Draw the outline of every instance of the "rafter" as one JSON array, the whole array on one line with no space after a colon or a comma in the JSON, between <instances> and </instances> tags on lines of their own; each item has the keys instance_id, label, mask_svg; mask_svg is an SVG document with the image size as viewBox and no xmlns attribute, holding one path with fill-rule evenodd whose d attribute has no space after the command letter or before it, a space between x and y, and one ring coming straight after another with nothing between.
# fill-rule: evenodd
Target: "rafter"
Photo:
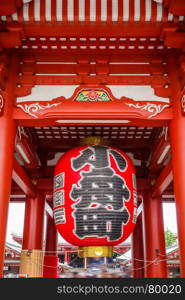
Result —
<instances>
[{"instance_id":1,"label":"rafter","mask_svg":"<svg viewBox=\"0 0 185 300\"><path fill-rule=\"evenodd\" d=\"M137 1L131 0L128 1L118 0L116 5L112 5L112 1L107 1L93 0L91 4L89 0L83 1L77 0L71 1L67 0L55 1L57 0L52 0L52 6L50 6L46 0L39 1L35 0L30 1L28 0L25 2L31 2L27 5L23 5L22 8L15 12L15 2L21 6L23 0L10 0L8 1L2 0L3 7L8 7L7 2L14 3L13 9L9 11L10 14L14 12L16 14L8 16L8 20L11 19L15 22L19 22L20 24L26 21L28 24L38 22L44 25L50 20L52 24L61 23L66 24L70 22L76 24L84 22L86 25L92 23L99 24L103 23L107 24L116 23L120 24L124 22L132 23L136 22L140 23L150 22L154 23L171 21L172 22L180 18L175 15L170 15L170 13L179 15L183 15L183 4L177 5L183 0L165 0L165 5L170 8L170 12L167 9L157 1L147 0L149 1L141 0ZM8 15L8 9L3 14ZM2 21L6 21L5 17Z\"/></svg>"}]
</instances>

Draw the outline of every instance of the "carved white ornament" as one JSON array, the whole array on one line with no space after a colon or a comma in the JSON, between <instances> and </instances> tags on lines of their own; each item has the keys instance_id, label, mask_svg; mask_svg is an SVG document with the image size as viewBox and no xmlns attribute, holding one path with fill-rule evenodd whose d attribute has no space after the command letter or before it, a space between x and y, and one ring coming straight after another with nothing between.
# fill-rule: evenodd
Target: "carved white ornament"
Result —
<instances>
[{"instance_id":1,"label":"carved white ornament","mask_svg":"<svg viewBox=\"0 0 185 300\"><path fill-rule=\"evenodd\" d=\"M38 117L36 114L38 111L58 106L61 103L52 103L54 104L47 103L47 105L43 105L38 102L37 103L27 104L18 104L17 107L19 107L26 113L35 118L39 118Z\"/></svg>"},{"instance_id":2,"label":"carved white ornament","mask_svg":"<svg viewBox=\"0 0 185 300\"><path fill-rule=\"evenodd\" d=\"M141 110L145 110L151 113L153 113L147 117L148 119L156 116L156 115L161 113L165 108L169 107L169 105L167 104L164 105L160 104L159 105L152 103L148 103L147 101L147 103L143 105L139 103L134 104L130 103L126 103L129 107L133 107Z\"/></svg>"},{"instance_id":3,"label":"carved white ornament","mask_svg":"<svg viewBox=\"0 0 185 300\"><path fill-rule=\"evenodd\" d=\"M4 106L4 100L2 95L0 95L0 113L1 111Z\"/></svg>"},{"instance_id":4,"label":"carved white ornament","mask_svg":"<svg viewBox=\"0 0 185 300\"><path fill-rule=\"evenodd\" d=\"M185 111L185 95L183 95L181 101L182 109L184 113Z\"/></svg>"}]
</instances>

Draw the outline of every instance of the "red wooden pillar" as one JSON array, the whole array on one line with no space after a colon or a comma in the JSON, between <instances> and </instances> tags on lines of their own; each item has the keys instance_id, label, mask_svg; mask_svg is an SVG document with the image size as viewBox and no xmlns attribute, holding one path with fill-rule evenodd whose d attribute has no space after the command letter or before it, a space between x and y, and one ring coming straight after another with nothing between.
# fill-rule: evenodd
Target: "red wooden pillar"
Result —
<instances>
[{"instance_id":1,"label":"red wooden pillar","mask_svg":"<svg viewBox=\"0 0 185 300\"><path fill-rule=\"evenodd\" d=\"M24 229L23 236L23 244L22 249L42 249L43 245L43 232L44 216L45 200L45 196L43 192L40 191L39 190L34 198L30 197L27 197L26 201L25 210Z\"/></svg>"},{"instance_id":2,"label":"red wooden pillar","mask_svg":"<svg viewBox=\"0 0 185 300\"><path fill-rule=\"evenodd\" d=\"M56 278L58 275L58 265L57 246L57 232L55 224L53 218L47 214L47 218L46 237L45 255L44 259L43 276L43 277Z\"/></svg>"},{"instance_id":3,"label":"red wooden pillar","mask_svg":"<svg viewBox=\"0 0 185 300\"><path fill-rule=\"evenodd\" d=\"M15 138L16 125L12 118L13 105L15 101L15 94L14 94L16 83L16 77L17 61L15 55L10 58L9 65L11 68L9 72L8 80L4 91L0 93L1 97L0 108L0 277L4 276L3 275L4 259L4 255L6 236L7 223L9 202L9 198L11 190L12 173L13 157L14 146Z\"/></svg>"},{"instance_id":4,"label":"red wooden pillar","mask_svg":"<svg viewBox=\"0 0 185 300\"><path fill-rule=\"evenodd\" d=\"M30 277L42 277L43 271L43 232L44 222L45 200L45 195L42 191L38 191L34 198L28 197L26 201L25 212L24 228L23 237L23 243L21 257L20 270L20 274L26 274Z\"/></svg>"},{"instance_id":5,"label":"red wooden pillar","mask_svg":"<svg viewBox=\"0 0 185 300\"><path fill-rule=\"evenodd\" d=\"M46 235L46 239L45 254L48 255L56 255L57 251L58 236L57 233L56 227L53 218L47 214L47 220Z\"/></svg>"},{"instance_id":6,"label":"red wooden pillar","mask_svg":"<svg viewBox=\"0 0 185 300\"><path fill-rule=\"evenodd\" d=\"M70 264L71 260L71 252L68 252L68 264Z\"/></svg>"},{"instance_id":7,"label":"red wooden pillar","mask_svg":"<svg viewBox=\"0 0 185 300\"><path fill-rule=\"evenodd\" d=\"M68 265L68 251L66 250L64 250L64 263Z\"/></svg>"},{"instance_id":8,"label":"red wooden pillar","mask_svg":"<svg viewBox=\"0 0 185 300\"><path fill-rule=\"evenodd\" d=\"M167 276L166 257L165 244L164 229L163 220L162 201L161 197L156 198L152 198L150 191L145 191L143 194L143 233L144 249L145 271L145 278L166 278Z\"/></svg>"},{"instance_id":9,"label":"red wooden pillar","mask_svg":"<svg viewBox=\"0 0 185 300\"><path fill-rule=\"evenodd\" d=\"M182 115L180 99L181 95L180 90L180 85L178 79L178 74L177 69L178 63L177 58L175 54L168 57L168 63L169 73L171 81L171 94L172 92L171 101L173 109L173 119L170 125L170 134L172 157L173 179L175 198L176 204L177 220L178 234L179 244L180 260L181 276L185 278L185 116Z\"/></svg>"},{"instance_id":10,"label":"red wooden pillar","mask_svg":"<svg viewBox=\"0 0 185 300\"><path fill-rule=\"evenodd\" d=\"M132 248L131 246L132 252L132 257L133 273L133 277L136 278L144 278L144 259L143 244L143 240L142 221L142 214L141 212L138 218L137 217L137 222L132 235Z\"/></svg>"}]
</instances>

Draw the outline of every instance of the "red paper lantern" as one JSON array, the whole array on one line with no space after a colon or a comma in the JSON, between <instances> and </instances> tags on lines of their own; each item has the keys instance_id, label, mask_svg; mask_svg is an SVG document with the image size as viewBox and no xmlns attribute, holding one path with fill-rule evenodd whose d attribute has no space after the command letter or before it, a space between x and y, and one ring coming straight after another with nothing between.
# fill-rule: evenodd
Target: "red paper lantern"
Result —
<instances>
[{"instance_id":1,"label":"red paper lantern","mask_svg":"<svg viewBox=\"0 0 185 300\"><path fill-rule=\"evenodd\" d=\"M55 223L59 232L65 240L74 245L81 246L112 246L123 242L132 232L136 223L137 201L137 197L134 167L129 157L124 153L117 149L104 146L82 146L71 150L65 153L56 165L54 183L54 215Z\"/></svg>"}]
</instances>

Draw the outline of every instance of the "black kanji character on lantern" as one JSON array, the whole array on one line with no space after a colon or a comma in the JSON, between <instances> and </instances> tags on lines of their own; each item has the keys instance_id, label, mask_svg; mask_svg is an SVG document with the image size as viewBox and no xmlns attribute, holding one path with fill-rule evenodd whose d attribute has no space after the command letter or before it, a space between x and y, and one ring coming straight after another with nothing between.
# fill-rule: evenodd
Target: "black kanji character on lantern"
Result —
<instances>
[{"instance_id":1,"label":"black kanji character on lantern","mask_svg":"<svg viewBox=\"0 0 185 300\"><path fill-rule=\"evenodd\" d=\"M125 171L125 170L127 166L126 160L120 155L120 153L114 150L109 150L107 147L103 146L94 146L85 149L81 151L81 153L77 158L73 158L72 161L72 167L75 171L80 169L87 164L89 164L95 168L104 168L109 166L109 160L108 156L109 152L113 156L118 167L121 171Z\"/></svg>"},{"instance_id":2,"label":"black kanji character on lantern","mask_svg":"<svg viewBox=\"0 0 185 300\"><path fill-rule=\"evenodd\" d=\"M103 146L95 146L83 149L78 157L72 159L72 167L74 170L78 170L82 168L86 165L90 165L91 167L88 172L81 172L81 178L78 183L78 186L74 184L70 195L73 200L79 200L74 204L75 210L73 214L75 218L75 234L81 238L88 236L107 236L111 240L115 240L121 237L123 224L126 224L129 218L129 214L126 208L124 208L124 201L128 201L130 197L130 193L123 178L116 174L110 164L110 160L109 156L112 155L118 168L123 171L127 168L127 161L116 151ZM95 209L92 205L96 205ZM83 219L85 215L87 219Z\"/></svg>"},{"instance_id":3,"label":"black kanji character on lantern","mask_svg":"<svg viewBox=\"0 0 185 300\"><path fill-rule=\"evenodd\" d=\"M127 223L129 218L129 214L126 208L125 208L121 211L107 210L104 208L100 207L98 208L93 208L79 209L74 212L74 214L76 222L76 226L75 231L76 235L82 238L86 236L92 236L105 237L105 236L109 237L110 241L112 241L116 240L120 238L122 234L122 230L123 226L122 225Z\"/></svg>"},{"instance_id":4,"label":"black kanji character on lantern","mask_svg":"<svg viewBox=\"0 0 185 300\"><path fill-rule=\"evenodd\" d=\"M61 173L57 175L54 177L54 190L64 187L64 173Z\"/></svg>"},{"instance_id":5,"label":"black kanji character on lantern","mask_svg":"<svg viewBox=\"0 0 185 300\"><path fill-rule=\"evenodd\" d=\"M90 147L85 149L81 151L81 153L77 158L73 158L72 161L72 167L74 170L78 170L82 168L84 166L88 164L89 164L95 168L105 168L110 165L109 164L108 156L107 151L107 147L103 146L93 146L95 147Z\"/></svg>"},{"instance_id":6,"label":"black kanji character on lantern","mask_svg":"<svg viewBox=\"0 0 185 300\"><path fill-rule=\"evenodd\" d=\"M74 185L71 194L71 198L74 200L80 199L80 201L74 205L77 208L82 208L90 206L93 203L101 204L103 206L111 205L116 210L120 210L123 206L123 202L128 200L130 196L129 190L126 186L124 181L121 177L117 175L113 175L113 171L111 169L112 176L101 176L104 175L103 169L99 176L92 176L93 172L89 172L83 173L83 178L79 181L80 189Z\"/></svg>"}]
</instances>

